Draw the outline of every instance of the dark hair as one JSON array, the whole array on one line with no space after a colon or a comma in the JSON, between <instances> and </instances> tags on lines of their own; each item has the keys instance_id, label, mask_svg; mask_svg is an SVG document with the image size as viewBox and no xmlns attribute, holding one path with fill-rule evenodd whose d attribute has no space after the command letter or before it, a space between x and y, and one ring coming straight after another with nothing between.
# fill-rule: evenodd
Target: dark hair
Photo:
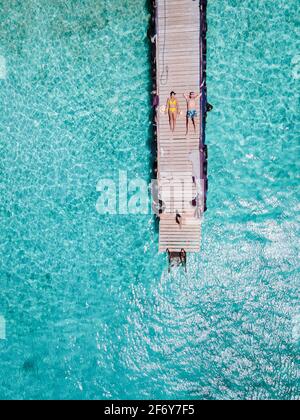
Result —
<instances>
[{"instance_id":1,"label":"dark hair","mask_svg":"<svg viewBox=\"0 0 300 420\"><path fill-rule=\"evenodd\" d=\"M173 90L170 94L172 97L172 95L176 95L176 94Z\"/></svg>"}]
</instances>

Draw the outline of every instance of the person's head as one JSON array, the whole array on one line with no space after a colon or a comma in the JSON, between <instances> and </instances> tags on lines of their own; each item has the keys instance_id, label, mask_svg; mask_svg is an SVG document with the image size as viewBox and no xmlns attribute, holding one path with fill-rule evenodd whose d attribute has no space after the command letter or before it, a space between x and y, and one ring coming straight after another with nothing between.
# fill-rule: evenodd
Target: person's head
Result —
<instances>
[{"instance_id":1,"label":"person's head","mask_svg":"<svg viewBox=\"0 0 300 420\"><path fill-rule=\"evenodd\" d=\"M190 92L190 98L193 99L194 99L196 95L195 94L194 92Z\"/></svg>"},{"instance_id":2,"label":"person's head","mask_svg":"<svg viewBox=\"0 0 300 420\"><path fill-rule=\"evenodd\" d=\"M176 94L173 90L170 94L171 98L173 98L177 95Z\"/></svg>"}]
</instances>

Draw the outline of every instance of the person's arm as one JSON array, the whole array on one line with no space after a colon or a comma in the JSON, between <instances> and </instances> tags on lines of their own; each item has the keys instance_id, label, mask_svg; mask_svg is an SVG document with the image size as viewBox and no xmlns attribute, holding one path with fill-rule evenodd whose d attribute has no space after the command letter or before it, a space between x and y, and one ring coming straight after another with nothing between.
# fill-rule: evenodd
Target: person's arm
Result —
<instances>
[{"instance_id":1,"label":"person's arm","mask_svg":"<svg viewBox=\"0 0 300 420\"><path fill-rule=\"evenodd\" d=\"M187 101L188 101L188 97L186 93L184 93L183 96L186 100Z\"/></svg>"},{"instance_id":2,"label":"person's arm","mask_svg":"<svg viewBox=\"0 0 300 420\"><path fill-rule=\"evenodd\" d=\"M165 112L166 113L168 113L169 109L169 105L170 99L167 99L166 107Z\"/></svg>"},{"instance_id":3,"label":"person's arm","mask_svg":"<svg viewBox=\"0 0 300 420\"><path fill-rule=\"evenodd\" d=\"M200 99L198 98L202 97L202 90L201 90L199 94L197 94L195 99ZM204 85L206 83L203 81L200 87L200 89L202 89Z\"/></svg>"},{"instance_id":4,"label":"person's arm","mask_svg":"<svg viewBox=\"0 0 300 420\"><path fill-rule=\"evenodd\" d=\"M181 111L180 108L179 102L177 99L177 112L179 115Z\"/></svg>"}]
</instances>

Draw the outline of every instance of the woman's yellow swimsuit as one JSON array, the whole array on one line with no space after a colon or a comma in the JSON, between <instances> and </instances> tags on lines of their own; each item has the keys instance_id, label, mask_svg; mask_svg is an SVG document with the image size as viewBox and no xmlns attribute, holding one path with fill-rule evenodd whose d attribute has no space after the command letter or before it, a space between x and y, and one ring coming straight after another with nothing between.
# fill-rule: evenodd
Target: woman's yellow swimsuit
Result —
<instances>
[{"instance_id":1,"label":"woman's yellow swimsuit","mask_svg":"<svg viewBox=\"0 0 300 420\"><path fill-rule=\"evenodd\" d=\"M169 99L169 112L174 113L177 111L177 101L176 99L174 100Z\"/></svg>"}]
</instances>

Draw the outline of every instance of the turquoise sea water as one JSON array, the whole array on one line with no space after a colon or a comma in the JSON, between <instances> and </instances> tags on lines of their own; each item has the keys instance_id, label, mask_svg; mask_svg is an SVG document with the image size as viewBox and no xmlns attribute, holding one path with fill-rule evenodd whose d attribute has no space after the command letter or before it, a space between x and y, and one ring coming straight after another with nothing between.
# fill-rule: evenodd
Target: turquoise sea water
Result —
<instances>
[{"instance_id":1,"label":"turquoise sea water","mask_svg":"<svg viewBox=\"0 0 300 420\"><path fill-rule=\"evenodd\" d=\"M150 179L150 73L146 35L149 15L144 0L0 1L0 223L0 314L6 318L6 340L0 340L0 399L172 398L203 399L263 398L300 399L299 218L299 82L300 78L299 33L299 6L296 0L274 2L270 0L210 0L209 5L208 72L209 100L215 107L208 120L207 137L210 153L210 173L209 209L204 222L202 253L189 258L187 275L178 270L168 276L165 257L157 254L157 233L151 216L100 216L94 209L99 196L95 187L101 177L117 179L118 171L128 169L128 177Z\"/></svg>"}]
</instances>

